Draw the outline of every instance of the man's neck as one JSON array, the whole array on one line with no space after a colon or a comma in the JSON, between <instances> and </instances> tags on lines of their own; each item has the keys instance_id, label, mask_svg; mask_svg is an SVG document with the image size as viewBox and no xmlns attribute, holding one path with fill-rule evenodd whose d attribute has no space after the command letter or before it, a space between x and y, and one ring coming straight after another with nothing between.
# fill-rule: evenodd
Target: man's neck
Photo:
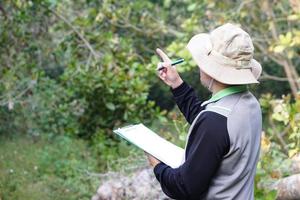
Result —
<instances>
[{"instance_id":1,"label":"man's neck","mask_svg":"<svg viewBox=\"0 0 300 200\"><path fill-rule=\"evenodd\" d=\"M212 95L214 95L218 92L230 86L228 85L226 85L216 81L214 81L214 83L212 87Z\"/></svg>"}]
</instances>

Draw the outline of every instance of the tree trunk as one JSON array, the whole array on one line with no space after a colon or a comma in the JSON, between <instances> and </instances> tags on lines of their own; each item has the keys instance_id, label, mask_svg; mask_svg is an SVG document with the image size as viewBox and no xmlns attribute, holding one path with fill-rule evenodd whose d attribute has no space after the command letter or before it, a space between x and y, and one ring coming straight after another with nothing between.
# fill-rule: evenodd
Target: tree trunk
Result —
<instances>
[{"instance_id":1,"label":"tree trunk","mask_svg":"<svg viewBox=\"0 0 300 200\"><path fill-rule=\"evenodd\" d=\"M291 89L292 93L295 98L297 97L297 94L300 88L298 87L299 83L296 81L298 81L297 79L298 75L296 71L291 68L295 66L293 66L291 67L287 61L283 61L282 65L283 65L284 70L287 76Z\"/></svg>"},{"instance_id":2,"label":"tree trunk","mask_svg":"<svg viewBox=\"0 0 300 200\"><path fill-rule=\"evenodd\" d=\"M289 82L293 96L297 99L298 92L300 89L299 76L294 65L292 64L290 60L287 59L287 55L284 55L284 53L281 55L279 59L281 63L277 63L283 66L285 72ZM278 28L275 19L276 17L272 9L272 6L269 1L265 1L266 3L265 10L268 17L270 21L270 27L272 39L275 41L279 41ZM292 0L290 0L290 4L292 7L294 9L299 7L299 5L298 1Z\"/></svg>"},{"instance_id":3,"label":"tree trunk","mask_svg":"<svg viewBox=\"0 0 300 200\"><path fill-rule=\"evenodd\" d=\"M299 75L296 69L296 68L290 60L288 63L288 66L289 64L291 71L292 69L292 73L298 89L298 93L300 89L300 84Z\"/></svg>"}]
</instances>

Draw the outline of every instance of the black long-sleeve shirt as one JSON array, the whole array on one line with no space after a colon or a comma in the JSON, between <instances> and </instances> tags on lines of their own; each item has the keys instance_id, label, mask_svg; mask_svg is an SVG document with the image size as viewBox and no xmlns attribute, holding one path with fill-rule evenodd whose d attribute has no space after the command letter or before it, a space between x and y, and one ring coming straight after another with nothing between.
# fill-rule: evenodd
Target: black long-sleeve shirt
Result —
<instances>
[{"instance_id":1,"label":"black long-sleeve shirt","mask_svg":"<svg viewBox=\"0 0 300 200\"><path fill-rule=\"evenodd\" d=\"M186 148L186 161L179 167L174 169L163 163L156 165L154 169L155 176L160 183L165 194L174 199L202 199L208 190L210 182L214 176L219 167L224 155L228 153L230 145L229 137L227 129L227 118L217 113L208 111L202 114L197 120L191 133ZM199 100L194 91L188 84L184 82L178 87L172 91L175 100L179 108L184 115L187 121L191 124L195 118L206 106L201 106L202 101Z\"/></svg>"}]
</instances>

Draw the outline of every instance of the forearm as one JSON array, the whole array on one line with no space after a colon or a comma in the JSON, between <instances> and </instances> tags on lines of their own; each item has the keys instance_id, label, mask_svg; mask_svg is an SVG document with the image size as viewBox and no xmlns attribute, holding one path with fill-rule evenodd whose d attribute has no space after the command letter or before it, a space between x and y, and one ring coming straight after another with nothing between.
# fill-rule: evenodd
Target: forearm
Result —
<instances>
[{"instance_id":1,"label":"forearm","mask_svg":"<svg viewBox=\"0 0 300 200\"><path fill-rule=\"evenodd\" d=\"M187 83L183 82L179 85L179 86L174 89L171 90L173 94L175 101L177 105L185 117L187 121L191 124L199 112L204 109L201 105L202 101L200 101L195 92Z\"/></svg>"},{"instance_id":2,"label":"forearm","mask_svg":"<svg viewBox=\"0 0 300 200\"><path fill-rule=\"evenodd\" d=\"M163 192L171 198L176 199L188 199L188 195L184 186L182 178L179 171L179 168L175 169L172 168L168 166L163 163L159 163L161 164L156 165L154 169L154 172L157 179L160 182Z\"/></svg>"}]
</instances>

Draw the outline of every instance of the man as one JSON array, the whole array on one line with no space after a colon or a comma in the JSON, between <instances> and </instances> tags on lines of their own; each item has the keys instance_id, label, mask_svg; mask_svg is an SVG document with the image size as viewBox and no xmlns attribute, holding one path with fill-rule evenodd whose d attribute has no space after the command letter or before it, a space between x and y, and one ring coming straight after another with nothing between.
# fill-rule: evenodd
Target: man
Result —
<instances>
[{"instance_id":1,"label":"man","mask_svg":"<svg viewBox=\"0 0 300 200\"><path fill-rule=\"evenodd\" d=\"M170 87L177 105L190 125L185 151L185 157L181 166L174 169L148 154L149 163L154 167L155 175L165 194L174 199L225 199L250 200L254 199L254 178L259 155L262 124L260 105L256 99L247 89L247 84L256 84L261 72L261 65L253 57L254 48L250 36L240 28L231 24L226 24L217 28L208 34L203 33L196 35L189 41L187 48L200 69L200 82L212 93L212 97L207 101L203 102L197 98L193 89L181 79L175 68L171 66L171 62L167 55L158 48L157 52L164 61L159 64L165 68L159 71L159 77Z\"/></svg>"}]
</instances>

